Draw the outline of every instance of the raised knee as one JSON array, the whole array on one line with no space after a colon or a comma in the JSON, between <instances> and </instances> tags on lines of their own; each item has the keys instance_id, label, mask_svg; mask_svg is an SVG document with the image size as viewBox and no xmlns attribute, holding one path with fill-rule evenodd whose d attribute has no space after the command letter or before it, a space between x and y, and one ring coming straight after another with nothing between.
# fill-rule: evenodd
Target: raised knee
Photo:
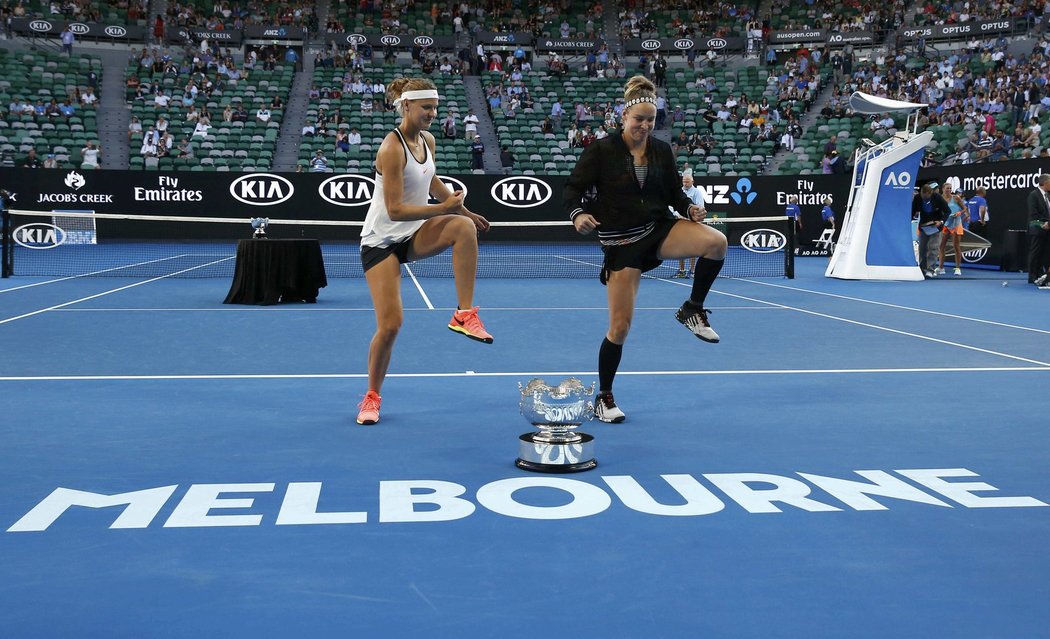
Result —
<instances>
[{"instance_id":1,"label":"raised knee","mask_svg":"<svg viewBox=\"0 0 1050 639\"><path fill-rule=\"evenodd\" d=\"M457 216L450 224L455 236L459 239L468 239L475 242L477 238L476 228L472 220L463 216Z\"/></svg>"}]
</instances>

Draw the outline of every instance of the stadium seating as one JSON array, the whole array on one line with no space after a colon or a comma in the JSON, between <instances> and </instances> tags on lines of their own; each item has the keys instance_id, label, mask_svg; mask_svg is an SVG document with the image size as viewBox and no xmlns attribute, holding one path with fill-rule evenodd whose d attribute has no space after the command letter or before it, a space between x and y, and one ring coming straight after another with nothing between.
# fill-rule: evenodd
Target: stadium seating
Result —
<instances>
[{"instance_id":1,"label":"stadium seating","mask_svg":"<svg viewBox=\"0 0 1050 639\"><path fill-rule=\"evenodd\" d=\"M53 99L60 104L67 98L75 96L88 85L87 72L94 70L101 82L102 65L99 57L82 55L71 58L61 54L45 52L12 53L0 48L0 153L5 164L18 163L32 147L42 162L49 153L55 153L59 168L78 168L81 163L80 152L89 140L99 140L95 107L75 104L75 115L69 117L15 114L11 114L9 106L15 100L27 100L35 104L41 101L46 104Z\"/></svg>"},{"instance_id":2,"label":"stadium seating","mask_svg":"<svg viewBox=\"0 0 1050 639\"><path fill-rule=\"evenodd\" d=\"M195 103L197 111L210 113L211 129L206 136L192 139L195 149L193 158L160 157L155 163L139 155L143 137L141 133L130 135L130 169L245 170L270 169L284 109L272 108L269 123L257 122L256 111L261 105L269 105L275 95L287 102L294 72L290 65L283 65L270 72L259 68L250 72L247 78L228 85L221 95L207 96L203 91L198 94ZM131 113L140 120L144 131L156 123L159 116L165 116L176 142L193 134L194 124L183 119L183 108L180 101L187 78L145 70L134 61L126 68L126 78L136 74L140 81L158 85L173 97L167 107L158 107L149 95L143 100L131 102ZM247 122L224 122L222 113L227 106L243 105L248 114Z\"/></svg>"}]
</instances>

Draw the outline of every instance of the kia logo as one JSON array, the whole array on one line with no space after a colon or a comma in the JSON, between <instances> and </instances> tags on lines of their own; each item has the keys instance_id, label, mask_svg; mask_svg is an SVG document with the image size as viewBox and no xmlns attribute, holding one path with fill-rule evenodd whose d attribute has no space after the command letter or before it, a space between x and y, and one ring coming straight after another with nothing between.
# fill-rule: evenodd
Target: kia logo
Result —
<instances>
[{"instance_id":1,"label":"kia logo","mask_svg":"<svg viewBox=\"0 0 1050 639\"><path fill-rule=\"evenodd\" d=\"M686 50L691 49L695 46L693 40L686 38L675 40L674 45L675 47L681 50Z\"/></svg>"},{"instance_id":2,"label":"kia logo","mask_svg":"<svg viewBox=\"0 0 1050 639\"><path fill-rule=\"evenodd\" d=\"M104 31L106 35L111 37L118 38L124 37L128 34L127 29L121 26L114 25L106 27Z\"/></svg>"},{"instance_id":3,"label":"kia logo","mask_svg":"<svg viewBox=\"0 0 1050 639\"><path fill-rule=\"evenodd\" d=\"M434 42L433 38L429 36L422 36L417 36L414 40L414 44L420 47L428 47L433 46Z\"/></svg>"},{"instance_id":4,"label":"kia logo","mask_svg":"<svg viewBox=\"0 0 1050 639\"><path fill-rule=\"evenodd\" d=\"M491 187L491 196L501 204L514 208L528 208L542 205L552 197L552 189L547 183L537 178L526 176L519 176L501 179Z\"/></svg>"},{"instance_id":5,"label":"kia logo","mask_svg":"<svg viewBox=\"0 0 1050 639\"><path fill-rule=\"evenodd\" d=\"M370 204L376 183L373 178L362 175L343 174L328 178L319 185L318 192L322 199L334 205L345 207L357 207Z\"/></svg>"},{"instance_id":6,"label":"kia logo","mask_svg":"<svg viewBox=\"0 0 1050 639\"><path fill-rule=\"evenodd\" d=\"M81 23L70 23L67 27L72 33L80 35L88 33L90 31L90 27L88 25Z\"/></svg>"},{"instance_id":7,"label":"kia logo","mask_svg":"<svg viewBox=\"0 0 1050 639\"><path fill-rule=\"evenodd\" d=\"M707 41L707 47L710 49L721 49L726 48L728 44L727 40L720 38L712 38Z\"/></svg>"},{"instance_id":8,"label":"kia logo","mask_svg":"<svg viewBox=\"0 0 1050 639\"><path fill-rule=\"evenodd\" d=\"M390 46L395 46L400 44L401 40L399 36L393 35L383 35L380 40L382 44Z\"/></svg>"},{"instance_id":9,"label":"kia logo","mask_svg":"<svg viewBox=\"0 0 1050 639\"><path fill-rule=\"evenodd\" d=\"M963 252L963 259L969 263L975 263L979 262L985 258L988 252L988 248L981 248Z\"/></svg>"},{"instance_id":10,"label":"kia logo","mask_svg":"<svg viewBox=\"0 0 1050 639\"><path fill-rule=\"evenodd\" d=\"M786 244L786 238L784 234L778 231L770 229L754 229L744 234L740 241L743 248L756 253L772 253L780 250L784 248Z\"/></svg>"},{"instance_id":11,"label":"kia logo","mask_svg":"<svg viewBox=\"0 0 1050 639\"><path fill-rule=\"evenodd\" d=\"M350 44L355 46L359 46L364 44L368 41L365 35L354 33L356 34L351 34L346 37L346 41Z\"/></svg>"},{"instance_id":12,"label":"kia logo","mask_svg":"<svg viewBox=\"0 0 1050 639\"><path fill-rule=\"evenodd\" d=\"M53 27L51 23L45 20L34 20L29 23L29 26L32 30L40 32L47 32L51 31Z\"/></svg>"},{"instance_id":13,"label":"kia logo","mask_svg":"<svg viewBox=\"0 0 1050 639\"><path fill-rule=\"evenodd\" d=\"M444 184L446 185L451 192L462 191L466 196L468 190L465 184L458 179L441 175L437 175L438 179ZM428 203L431 204L438 204L437 200L431 197Z\"/></svg>"},{"instance_id":14,"label":"kia logo","mask_svg":"<svg viewBox=\"0 0 1050 639\"><path fill-rule=\"evenodd\" d=\"M230 193L235 199L243 203L254 206L271 206L287 201L294 192L294 187L288 179L277 175L266 173L253 173L238 178L230 184Z\"/></svg>"},{"instance_id":15,"label":"kia logo","mask_svg":"<svg viewBox=\"0 0 1050 639\"><path fill-rule=\"evenodd\" d=\"M659 40L650 39L644 40L641 44L641 48L644 50L655 50L660 48L661 44Z\"/></svg>"},{"instance_id":16,"label":"kia logo","mask_svg":"<svg viewBox=\"0 0 1050 639\"><path fill-rule=\"evenodd\" d=\"M54 248L65 242L66 234L64 230L52 224L40 223L34 223L21 226L15 230L13 238L16 243L25 248L37 250Z\"/></svg>"}]
</instances>

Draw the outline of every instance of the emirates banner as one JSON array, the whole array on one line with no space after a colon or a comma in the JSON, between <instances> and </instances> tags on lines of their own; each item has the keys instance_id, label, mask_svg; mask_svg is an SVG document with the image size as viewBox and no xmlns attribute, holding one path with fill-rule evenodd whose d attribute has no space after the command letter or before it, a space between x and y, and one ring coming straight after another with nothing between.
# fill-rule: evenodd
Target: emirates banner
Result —
<instances>
[{"instance_id":1,"label":"emirates banner","mask_svg":"<svg viewBox=\"0 0 1050 639\"><path fill-rule=\"evenodd\" d=\"M373 174L311 173L163 172L0 168L0 187L12 193L9 208L40 211L75 210L143 215L237 218L245 219L244 233L233 237L250 234L249 218L262 216L290 220L364 220L375 184ZM733 218L784 215L788 196L796 195L803 215L797 242L801 256L822 254L815 242L823 229L820 213L826 200L841 224L850 192L850 175L782 175L774 176L702 176L695 178L709 213ZM991 248L963 256L969 264L998 268L1005 256L1013 260L1018 233L1024 233L1027 218L1026 199L1042 172L1050 172L1050 162L1027 160L922 169L917 182L949 182L969 200L979 186L985 188L991 220L986 229L972 229L993 243ZM466 190L467 206L495 222L567 220L562 203L563 176L509 176L452 174L439 176L453 190ZM207 224L172 224L160 229L157 223L99 220L100 237L132 238L159 231L173 238L210 239L214 230ZM581 239L568 226L553 232L549 229L492 229L490 239L545 240Z\"/></svg>"}]
</instances>

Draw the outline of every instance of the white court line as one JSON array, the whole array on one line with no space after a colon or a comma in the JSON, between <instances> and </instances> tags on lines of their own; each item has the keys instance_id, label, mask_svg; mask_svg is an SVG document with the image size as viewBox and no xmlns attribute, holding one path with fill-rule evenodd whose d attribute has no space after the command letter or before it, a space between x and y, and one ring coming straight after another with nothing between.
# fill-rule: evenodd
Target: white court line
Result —
<instances>
[{"instance_id":1,"label":"white court line","mask_svg":"<svg viewBox=\"0 0 1050 639\"><path fill-rule=\"evenodd\" d=\"M256 307L234 308L228 307L206 308L72 308L56 309L56 312L78 313L119 312L263 312L269 313L278 312L374 312L373 307L336 307L332 308L300 306L272 307ZM593 311L608 312L606 305L599 307L483 307L485 312L514 312ZM772 311L787 310L767 305L765 306L711 306L710 310L747 310ZM635 311L676 311L679 307L637 307ZM449 308L404 308L404 311L456 310Z\"/></svg>"},{"instance_id":2,"label":"white court line","mask_svg":"<svg viewBox=\"0 0 1050 639\"><path fill-rule=\"evenodd\" d=\"M806 314L901 335L932 342L956 347L1038 365L1044 367L1050 367L1050 363L959 343L910 332L823 313L736 294L719 291L711 289L712 293L758 303L766 304ZM644 278L651 279L679 286L691 287L691 284L643 274Z\"/></svg>"},{"instance_id":3,"label":"white court line","mask_svg":"<svg viewBox=\"0 0 1050 639\"><path fill-rule=\"evenodd\" d=\"M736 376L779 375L892 374L1002 372L1050 372L1050 367L1017 367L874 368L858 369L781 369L759 370L692 370L670 371L618 371L617 376ZM259 380L282 379L366 379L368 373L344 374L217 374L175 375L68 375L46 376L0 376L0 382L31 381L127 381L180 380ZM466 371L442 373L390 373L387 378L462 378L595 376L597 371L532 371L510 372L482 372Z\"/></svg>"},{"instance_id":4,"label":"white court line","mask_svg":"<svg viewBox=\"0 0 1050 639\"><path fill-rule=\"evenodd\" d=\"M194 254L183 254L179 255L156 259L101 270L39 282L14 287L5 289L0 289L0 293L4 293L43 285L56 283L74 279L82 278L144 265L173 259L177 259L193 255Z\"/></svg>"},{"instance_id":5,"label":"white court line","mask_svg":"<svg viewBox=\"0 0 1050 639\"><path fill-rule=\"evenodd\" d=\"M429 310L435 310L435 308L428 297L424 290L407 263L404 266Z\"/></svg>"},{"instance_id":6,"label":"white court line","mask_svg":"<svg viewBox=\"0 0 1050 639\"><path fill-rule=\"evenodd\" d=\"M962 320L1045 334L1050 334L1050 330L1047 330L1024 326L941 312L895 304L831 293L783 285L742 278L737 278L738 281L746 282L766 286L830 297L905 310Z\"/></svg>"},{"instance_id":7,"label":"white court line","mask_svg":"<svg viewBox=\"0 0 1050 639\"><path fill-rule=\"evenodd\" d=\"M0 325L62 308L86 301L146 284L201 268L204 268L221 262L230 260L235 258L231 256L218 260L149 279L113 289L96 294L61 304L6 319L0 320Z\"/></svg>"}]
</instances>

